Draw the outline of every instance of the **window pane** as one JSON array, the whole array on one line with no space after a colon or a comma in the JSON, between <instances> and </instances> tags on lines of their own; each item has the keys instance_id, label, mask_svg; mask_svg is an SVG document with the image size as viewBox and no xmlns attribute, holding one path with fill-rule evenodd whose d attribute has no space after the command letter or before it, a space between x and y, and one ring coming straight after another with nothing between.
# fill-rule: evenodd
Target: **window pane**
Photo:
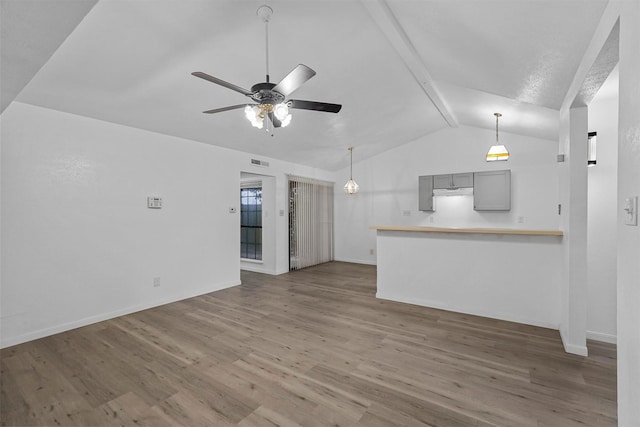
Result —
<instances>
[{"instance_id":1,"label":"window pane","mask_svg":"<svg viewBox=\"0 0 640 427\"><path fill-rule=\"evenodd\" d=\"M242 188L240 193L241 199L240 211L241 233L241 255L243 258L256 259L262 259L262 213L261 209L262 199L262 188Z\"/></svg>"},{"instance_id":2,"label":"window pane","mask_svg":"<svg viewBox=\"0 0 640 427\"><path fill-rule=\"evenodd\" d=\"M247 244L245 243L241 243L241 257L247 258Z\"/></svg>"}]
</instances>

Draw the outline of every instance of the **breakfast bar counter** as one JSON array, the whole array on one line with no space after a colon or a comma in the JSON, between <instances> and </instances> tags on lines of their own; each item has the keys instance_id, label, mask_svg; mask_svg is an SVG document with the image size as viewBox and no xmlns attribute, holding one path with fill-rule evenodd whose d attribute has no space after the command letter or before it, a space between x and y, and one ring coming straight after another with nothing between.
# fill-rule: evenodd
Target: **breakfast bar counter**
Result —
<instances>
[{"instance_id":1,"label":"breakfast bar counter","mask_svg":"<svg viewBox=\"0 0 640 427\"><path fill-rule=\"evenodd\" d=\"M559 230L536 230L497 228L451 228L408 226L371 226L377 233L377 297L384 299L557 329L560 322L560 287L563 253L563 232Z\"/></svg>"}]
</instances>

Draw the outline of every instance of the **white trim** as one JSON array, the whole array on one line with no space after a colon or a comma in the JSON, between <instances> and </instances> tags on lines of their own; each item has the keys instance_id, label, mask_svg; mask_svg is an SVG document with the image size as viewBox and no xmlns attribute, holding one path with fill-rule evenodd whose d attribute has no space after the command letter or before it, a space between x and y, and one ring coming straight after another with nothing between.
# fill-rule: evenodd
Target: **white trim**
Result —
<instances>
[{"instance_id":1,"label":"white trim","mask_svg":"<svg viewBox=\"0 0 640 427\"><path fill-rule=\"evenodd\" d=\"M241 264L240 270L247 271L259 273L271 275L276 275L277 273L272 270L266 268L260 264Z\"/></svg>"},{"instance_id":2,"label":"white trim","mask_svg":"<svg viewBox=\"0 0 640 427\"><path fill-rule=\"evenodd\" d=\"M454 312L467 314L494 319L507 321L545 328L549 329L558 330L560 325L554 323L525 318L509 315L498 314L482 310L473 310L456 307L452 307L448 305L433 301L420 299L408 298L401 296L397 296L385 295L378 291L376 294L376 298L381 299L439 309Z\"/></svg>"},{"instance_id":3,"label":"white trim","mask_svg":"<svg viewBox=\"0 0 640 427\"><path fill-rule=\"evenodd\" d=\"M341 262L371 265L377 265L377 262L374 260L350 259L352 258L337 258L333 261Z\"/></svg>"},{"instance_id":4,"label":"white trim","mask_svg":"<svg viewBox=\"0 0 640 427\"><path fill-rule=\"evenodd\" d=\"M560 335L563 345L565 352L582 356L587 357L588 355L588 350L586 345L582 346L568 343L564 336L562 329L560 331Z\"/></svg>"},{"instance_id":5,"label":"white trim","mask_svg":"<svg viewBox=\"0 0 640 427\"><path fill-rule=\"evenodd\" d=\"M617 344L617 336L615 335L597 332L589 331L586 332L587 339L588 339L601 342L613 344Z\"/></svg>"},{"instance_id":6,"label":"white trim","mask_svg":"<svg viewBox=\"0 0 640 427\"><path fill-rule=\"evenodd\" d=\"M258 260L259 259L242 258L241 256L241 263L244 262L256 264L262 264L264 263L262 259Z\"/></svg>"},{"instance_id":7,"label":"white trim","mask_svg":"<svg viewBox=\"0 0 640 427\"><path fill-rule=\"evenodd\" d=\"M202 295L228 288L242 284L239 279L232 281L219 283L213 286L194 291L163 298L151 302L128 307L105 313L100 314L34 331L21 335L5 339L4 336L0 343L0 348L4 348L41 338L85 326L129 314L167 304Z\"/></svg>"}]
</instances>

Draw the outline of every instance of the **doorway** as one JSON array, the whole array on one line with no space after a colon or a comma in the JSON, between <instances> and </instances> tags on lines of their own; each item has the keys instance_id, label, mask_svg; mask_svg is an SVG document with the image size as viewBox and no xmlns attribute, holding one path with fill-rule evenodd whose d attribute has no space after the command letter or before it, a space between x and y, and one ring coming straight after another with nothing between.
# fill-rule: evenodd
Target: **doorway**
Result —
<instances>
[{"instance_id":1,"label":"doorway","mask_svg":"<svg viewBox=\"0 0 640 427\"><path fill-rule=\"evenodd\" d=\"M275 177L246 172L241 172L240 181L240 188L238 196L240 203L240 226L238 232L240 243L240 269L244 270L269 274L275 274L276 268L276 217L275 213L276 197L276 190Z\"/></svg>"},{"instance_id":2,"label":"doorway","mask_svg":"<svg viewBox=\"0 0 640 427\"><path fill-rule=\"evenodd\" d=\"M616 290L617 276L617 215L618 135L618 67L616 66L588 105L588 124L590 151L591 156L588 160L587 175L588 180L587 189L587 338L615 344L617 332L616 317L617 294Z\"/></svg>"},{"instance_id":3,"label":"doorway","mask_svg":"<svg viewBox=\"0 0 640 427\"><path fill-rule=\"evenodd\" d=\"M288 190L289 194L289 270L292 271L334 260L333 219L333 191L334 183L296 176L289 176Z\"/></svg>"}]
</instances>

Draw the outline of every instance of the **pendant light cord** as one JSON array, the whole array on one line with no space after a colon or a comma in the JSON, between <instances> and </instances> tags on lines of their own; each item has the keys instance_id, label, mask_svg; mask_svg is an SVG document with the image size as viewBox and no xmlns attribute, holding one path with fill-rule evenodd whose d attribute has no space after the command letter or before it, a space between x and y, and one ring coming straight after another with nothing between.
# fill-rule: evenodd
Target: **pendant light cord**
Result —
<instances>
[{"instance_id":1,"label":"pendant light cord","mask_svg":"<svg viewBox=\"0 0 640 427\"><path fill-rule=\"evenodd\" d=\"M349 147L350 155L350 178L352 181L352 161L353 147Z\"/></svg>"},{"instance_id":2,"label":"pendant light cord","mask_svg":"<svg viewBox=\"0 0 640 427\"><path fill-rule=\"evenodd\" d=\"M499 117L503 114L499 113L494 113L494 114L496 117L496 145L500 145L497 143L499 142L498 135L498 121Z\"/></svg>"}]
</instances>

